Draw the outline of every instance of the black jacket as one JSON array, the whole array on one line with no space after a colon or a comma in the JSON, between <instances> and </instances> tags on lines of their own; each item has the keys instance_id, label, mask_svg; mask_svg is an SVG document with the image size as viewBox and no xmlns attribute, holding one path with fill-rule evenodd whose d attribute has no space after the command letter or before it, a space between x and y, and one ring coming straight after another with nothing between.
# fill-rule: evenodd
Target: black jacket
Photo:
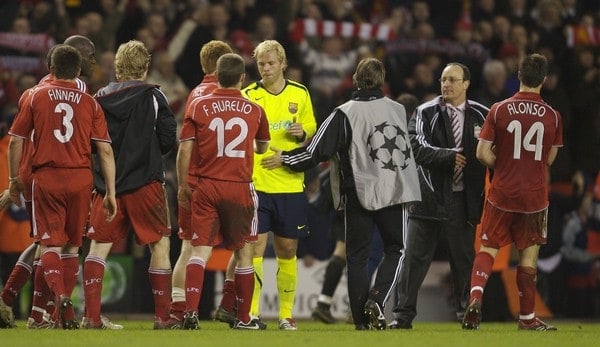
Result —
<instances>
[{"instance_id":1,"label":"black jacket","mask_svg":"<svg viewBox=\"0 0 600 347\"><path fill-rule=\"evenodd\" d=\"M112 142L116 166L116 193L121 194L131 191L154 181L164 182L165 177L162 156L174 148L177 142L176 133L176 121L166 98L156 85L151 85L141 81L126 81L128 82L111 83L97 92L96 97L105 113L108 129ZM105 185L98 162L94 159L94 186L101 193L105 193Z\"/></svg>"},{"instance_id":2,"label":"black jacket","mask_svg":"<svg viewBox=\"0 0 600 347\"><path fill-rule=\"evenodd\" d=\"M418 166L419 179L423 201L413 203L408 211L411 218L417 218L443 221L450 218L446 206L450 206L450 202L452 194L452 183L456 152L450 149L455 147L453 134L445 103L440 96L419 106L410 120L408 127L412 147ZM474 225L479 223L483 207L484 197L485 173L486 168L476 158L479 131L482 127L489 110L486 106L468 99L465 108L465 119L462 142L467 163L463 171L466 198L468 222Z\"/></svg>"}]
</instances>

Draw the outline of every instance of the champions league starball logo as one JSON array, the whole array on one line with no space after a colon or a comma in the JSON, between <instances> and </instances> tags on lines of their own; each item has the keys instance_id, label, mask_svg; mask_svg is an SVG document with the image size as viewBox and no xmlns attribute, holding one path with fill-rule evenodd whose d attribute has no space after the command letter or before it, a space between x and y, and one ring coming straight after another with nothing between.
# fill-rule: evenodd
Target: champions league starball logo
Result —
<instances>
[{"instance_id":1,"label":"champions league starball logo","mask_svg":"<svg viewBox=\"0 0 600 347\"><path fill-rule=\"evenodd\" d=\"M393 171L399 167L402 171L408 167L408 161L411 157L410 144L407 138L407 134L398 126L389 124L386 121L374 127L367 137L368 148L370 157L374 163L378 163L382 169Z\"/></svg>"}]
</instances>

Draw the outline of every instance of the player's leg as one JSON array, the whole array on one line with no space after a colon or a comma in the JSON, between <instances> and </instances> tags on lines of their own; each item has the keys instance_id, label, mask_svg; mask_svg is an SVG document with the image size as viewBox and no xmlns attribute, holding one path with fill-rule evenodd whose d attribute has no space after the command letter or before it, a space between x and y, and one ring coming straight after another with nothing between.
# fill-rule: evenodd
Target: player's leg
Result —
<instances>
[{"instance_id":1,"label":"player's leg","mask_svg":"<svg viewBox=\"0 0 600 347\"><path fill-rule=\"evenodd\" d=\"M170 311L171 315L181 321L185 312L185 277L186 267L190 257L192 248L189 240L182 239L180 254L173 268L172 279L172 299Z\"/></svg>"},{"instance_id":2,"label":"player's leg","mask_svg":"<svg viewBox=\"0 0 600 347\"><path fill-rule=\"evenodd\" d=\"M260 303L263 279L263 257L267 246L268 238L268 233L272 228L276 211L274 203L274 197L272 194L268 194L261 192L257 192L258 200L258 207L257 211L258 219L258 238L253 246L253 266L255 275L254 288L250 312L252 317L260 319Z\"/></svg>"},{"instance_id":3,"label":"player's leg","mask_svg":"<svg viewBox=\"0 0 600 347\"><path fill-rule=\"evenodd\" d=\"M180 254L173 268L172 279L172 299L170 312L173 317L181 321L185 312L185 277L186 267L191 254L192 247L189 240L191 239L191 208L189 205L187 208L180 205L178 211L178 222L179 228L178 237L182 240Z\"/></svg>"},{"instance_id":4,"label":"player's leg","mask_svg":"<svg viewBox=\"0 0 600 347\"><path fill-rule=\"evenodd\" d=\"M251 317L250 312L251 298L253 294L254 284L255 279L252 260L254 252L252 244L246 243L244 247L234 252L236 266L234 272L234 278L235 289L237 293L237 307L236 320L233 327L236 329L265 330L267 325L260 324L258 319Z\"/></svg>"},{"instance_id":5,"label":"player's leg","mask_svg":"<svg viewBox=\"0 0 600 347\"><path fill-rule=\"evenodd\" d=\"M220 230L224 246L230 249L234 249L233 259L230 259L229 266L234 265L233 281L230 282L235 285L236 303L237 310L233 327L234 329L257 330L266 330L266 325L260 323L259 318L251 318L250 309L255 280L253 267L254 245L258 237L257 218L256 194L252 183L238 182L240 183L227 183L221 184L222 202L219 206Z\"/></svg>"},{"instance_id":6,"label":"player's leg","mask_svg":"<svg viewBox=\"0 0 600 347\"><path fill-rule=\"evenodd\" d=\"M15 299L22 288L31 277L33 270L34 256L37 248L37 244L33 243L24 250L21 254L0 294L0 327L5 327L10 328L15 326L12 308Z\"/></svg>"},{"instance_id":7,"label":"player's leg","mask_svg":"<svg viewBox=\"0 0 600 347\"><path fill-rule=\"evenodd\" d=\"M476 253L471 274L470 283L470 291L469 304L466 310L462 323L462 328L468 330L478 329L481 319L481 307L484 290L488 280L491 276L494 261L499 249L504 245L511 243L512 239L509 232L512 222L512 214L498 209L486 201L484 209L481 228L482 232L480 250Z\"/></svg>"},{"instance_id":8,"label":"player's leg","mask_svg":"<svg viewBox=\"0 0 600 347\"><path fill-rule=\"evenodd\" d=\"M535 330L539 331L556 330L556 327L547 324L535 316L535 299L536 293L537 263L539 253L540 245L547 242L546 226L547 210L530 214L518 214L515 230L513 237L515 241L515 245L519 252L519 265L517 268L517 273L516 280L519 293L519 302L520 308L518 329L522 330Z\"/></svg>"},{"instance_id":9,"label":"player's leg","mask_svg":"<svg viewBox=\"0 0 600 347\"><path fill-rule=\"evenodd\" d=\"M312 313L313 319L319 320L325 323L330 324L337 322L331 313L331 307L333 296L343 274L346 264L346 246L344 241L337 239L334 251L329 261L325 271L322 288L318 300L317 304Z\"/></svg>"},{"instance_id":10,"label":"player's leg","mask_svg":"<svg viewBox=\"0 0 600 347\"><path fill-rule=\"evenodd\" d=\"M263 279L264 273L263 262L263 258L266 248L268 240L268 232L259 233L257 242L254 244L253 257L253 266L255 275L254 288L253 293L250 313L252 317L256 318L260 318L260 303L262 288ZM259 215L259 221L260 219L260 213Z\"/></svg>"},{"instance_id":11,"label":"player's leg","mask_svg":"<svg viewBox=\"0 0 600 347\"><path fill-rule=\"evenodd\" d=\"M53 318L58 316L58 312L55 312L55 300L54 295L47 284L45 280L40 258L41 256L41 248L37 244L34 263L33 295L32 300L32 306L29 318L28 317L27 328L32 329L44 329L53 328L55 321Z\"/></svg>"},{"instance_id":12,"label":"player's leg","mask_svg":"<svg viewBox=\"0 0 600 347\"><path fill-rule=\"evenodd\" d=\"M294 239L280 236L276 234L274 236L274 247L278 269L277 270L276 277L279 299L279 328L285 330L296 330L295 322L293 321L292 314L296 291L297 283L297 260L296 255L298 239Z\"/></svg>"},{"instance_id":13,"label":"player's leg","mask_svg":"<svg viewBox=\"0 0 600 347\"><path fill-rule=\"evenodd\" d=\"M170 249L170 240L168 236L162 236L159 241L149 244L151 253L150 264L148 270L149 279L153 294L155 311L155 317L158 321L163 322L170 320L171 290L172 274L169 255Z\"/></svg>"},{"instance_id":14,"label":"player's leg","mask_svg":"<svg viewBox=\"0 0 600 347\"><path fill-rule=\"evenodd\" d=\"M83 285L85 304L85 318L83 328L90 328L101 327L102 323L101 318L101 300L102 284L104 276L106 263L106 259L112 247L113 243L109 242L99 242L91 240L89 252L85 259L83 269Z\"/></svg>"},{"instance_id":15,"label":"player's leg","mask_svg":"<svg viewBox=\"0 0 600 347\"><path fill-rule=\"evenodd\" d=\"M106 260L114 243L127 237L131 226L124 212L127 208L126 203L117 196L117 214L111 222L106 222L103 204L104 197L99 193L92 195L92 204L88 224L88 229L86 233L87 238L91 240L88 253L84 259L83 270L83 286L85 302L84 316L82 320L82 327L86 329L103 329L118 330L123 328L123 326L111 322L108 318L101 315L101 296L106 264Z\"/></svg>"},{"instance_id":16,"label":"player's leg","mask_svg":"<svg viewBox=\"0 0 600 347\"><path fill-rule=\"evenodd\" d=\"M237 264L236 255L232 254L225 273L225 279L223 285L221 301L215 313L215 320L227 323L231 326L235 323L236 315L236 294L235 271ZM252 288L254 288L254 272L252 271L253 280L252 281ZM249 303L251 306L252 295L249 296ZM253 249L250 249L251 254L250 259L252 259L253 253Z\"/></svg>"},{"instance_id":17,"label":"player's leg","mask_svg":"<svg viewBox=\"0 0 600 347\"><path fill-rule=\"evenodd\" d=\"M297 330L296 323L292 317L294 303L296 295L297 281L297 260L296 256L299 238L303 238L308 236L309 230L306 210L308 206L308 201L305 193L295 193L291 194L280 194L273 199L277 212L275 216L276 226L272 230L274 233L274 249L278 266L276 277L279 299L279 328L283 330Z\"/></svg>"},{"instance_id":18,"label":"player's leg","mask_svg":"<svg viewBox=\"0 0 600 347\"><path fill-rule=\"evenodd\" d=\"M185 279L186 287L186 311L182 325L182 329L187 329L194 330L199 328L198 323L198 308L200 301L204 281L204 277L206 265L210 257L212 250L212 246L193 245L192 252L186 268L186 275Z\"/></svg>"}]
</instances>

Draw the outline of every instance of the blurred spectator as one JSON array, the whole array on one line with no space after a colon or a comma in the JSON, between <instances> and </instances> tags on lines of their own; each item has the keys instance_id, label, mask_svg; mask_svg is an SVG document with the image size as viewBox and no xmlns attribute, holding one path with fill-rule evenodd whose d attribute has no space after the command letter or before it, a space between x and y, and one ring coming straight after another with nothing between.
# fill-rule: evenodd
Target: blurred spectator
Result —
<instances>
[{"instance_id":1,"label":"blurred spectator","mask_svg":"<svg viewBox=\"0 0 600 347\"><path fill-rule=\"evenodd\" d=\"M571 123L572 127L572 150L575 168L582 169L590 176L594 176L600 168L600 156L596 155L600 152L600 97L600 67L596 65L596 55L591 47L581 47L574 50L575 60L572 70L569 72L570 80L570 97L573 107L572 111L573 119Z\"/></svg>"},{"instance_id":2,"label":"blurred spectator","mask_svg":"<svg viewBox=\"0 0 600 347\"><path fill-rule=\"evenodd\" d=\"M111 82L115 82L115 70L114 66L115 54L113 51L106 51L99 54L97 61L96 67L93 71L92 75L88 82L88 87L92 95L99 89L105 86Z\"/></svg>"},{"instance_id":3,"label":"blurred spectator","mask_svg":"<svg viewBox=\"0 0 600 347\"><path fill-rule=\"evenodd\" d=\"M277 26L275 18L269 14L263 14L256 19L255 25L253 31L247 31L240 29L232 31L229 37L232 46L244 59L246 63L246 72L247 76L246 81L256 80L260 78L252 55L255 47L261 42L265 40L273 40L278 37Z\"/></svg>"},{"instance_id":4,"label":"blurred spectator","mask_svg":"<svg viewBox=\"0 0 600 347\"><path fill-rule=\"evenodd\" d=\"M563 28L561 20L561 6L559 0L544 0L538 2L536 7L538 15L534 30L537 35L538 39L535 43L538 46L543 46L550 47L559 63L562 62L565 57L566 49L566 43L564 39L556 39L559 38L564 38L563 32Z\"/></svg>"},{"instance_id":5,"label":"blurred spectator","mask_svg":"<svg viewBox=\"0 0 600 347\"><path fill-rule=\"evenodd\" d=\"M509 20L506 16L500 15L496 15L493 19L492 23L493 31L493 35L491 43L491 56L497 56L502 53L500 53L501 48L504 44L509 42L509 38L510 30L511 25Z\"/></svg>"},{"instance_id":6,"label":"blurred spectator","mask_svg":"<svg viewBox=\"0 0 600 347\"><path fill-rule=\"evenodd\" d=\"M336 106L340 104L339 96L337 92L343 81L346 77L351 75L355 68L358 53L356 49L346 49L344 40L340 37L323 37L321 46L318 50L310 46L306 40L300 43L300 50L303 62L307 65L310 70L308 86L311 90L313 105L316 118L322 120L326 118Z\"/></svg>"},{"instance_id":7,"label":"blurred spectator","mask_svg":"<svg viewBox=\"0 0 600 347\"><path fill-rule=\"evenodd\" d=\"M26 34L31 33L30 22L28 18L24 17L18 17L14 19L11 29L11 32L15 33Z\"/></svg>"},{"instance_id":8,"label":"blurred spectator","mask_svg":"<svg viewBox=\"0 0 600 347\"><path fill-rule=\"evenodd\" d=\"M563 144L563 148L559 150L556 158L550 169L552 181L562 182L563 181L569 181L574 174L574 170L572 160L572 117L572 103L567 93L563 79L560 75L560 68L555 64L551 64L543 87L540 94L543 100L561 113L564 135Z\"/></svg>"},{"instance_id":9,"label":"blurred spectator","mask_svg":"<svg viewBox=\"0 0 600 347\"><path fill-rule=\"evenodd\" d=\"M324 20L344 21L353 22L354 20L353 6L351 1L343 0L321 0L323 1L316 2L320 8Z\"/></svg>"},{"instance_id":10,"label":"blurred spectator","mask_svg":"<svg viewBox=\"0 0 600 347\"><path fill-rule=\"evenodd\" d=\"M144 43L144 45L149 52L154 52L156 47L156 41L154 36L151 30L147 27L143 27L136 31L137 32L135 36L136 39Z\"/></svg>"},{"instance_id":11,"label":"blurred spectator","mask_svg":"<svg viewBox=\"0 0 600 347\"><path fill-rule=\"evenodd\" d=\"M439 83L435 79L434 73L429 66L423 63L419 63L415 65L413 70L413 74L405 80L406 91L416 96L419 100L423 100L426 95L433 94L437 94L439 90Z\"/></svg>"},{"instance_id":12,"label":"blurred spectator","mask_svg":"<svg viewBox=\"0 0 600 347\"><path fill-rule=\"evenodd\" d=\"M495 8L496 4L495 0L475 0L474 7L471 14L472 19L474 22L478 22L482 20L491 21L493 17L496 12Z\"/></svg>"},{"instance_id":13,"label":"blurred spectator","mask_svg":"<svg viewBox=\"0 0 600 347\"><path fill-rule=\"evenodd\" d=\"M526 29L523 25L519 24L513 24L510 29L509 34L509 42L516 47L519 57L523 57L530 52L528 35Z\"/></svg>"},{"instance_id":14,"label":"blurred spectator","mask_svg":"<svg viewBox=\"0 0 600 347\"><path fill-rule=\"evenodd\" d=\"M165 17L160 13L154 12L147 15L144 27L148 29L152 35L154 40L153 52L164 51L167 47L169 38L167 37L167 33L168 29L166 24Z\"/></svg>"},{"instance_id":15,"label":"blurred spectator","mask_svg":"<svg viewBox=\"0 0 600 347\"><path fill-rule=\"evenodd\" d=\"M506 17L513 23L518 23L530 28L534 26L534 21L531 15L530 10L528 7L528 0L508 0L503 12ZM499 3L505 3L503 0Z\"/></svg>"},{"instance_id":16,"label":"blurred spectator","mask_svg":"<svg viewBox=\"0 0 600 347\"><path fill-rule=\"evenodd\" d=\"M498 57L504 64L506 68L506 87L510 93L514 93L518 91L519 87L519 82L517 74L518 70L519 57L519 53L516 47L510 43L506 43L502 45Z\"/></svg>"},{"instance_id":17,"label":"blurred spectator","mask_svg":"<svg viewBox=\"0 0 600 347\"><path fill-rule=\"evenodd\" d=\"M179 125L181 125L183 121L184 106L189 92L189 90L180 77L175 72L175 67L171 58L167 52L159 52L154 55L152 67L146 81L151 84L155 84L159 86L161 91L165 94L170 107Z\"/></svg>"},{"instance_id":18,"label":"blurred spectator","mask_svg":"<svg viewBox=\"0 0 600 347\"><path fill-rule=\"evenodd\" d=\"M96 43L96 48L100 53L108 50L112 51L116 51L116 33L123 22L125 18L125 12L130 0L101 0L100 2L102 19L102 24L100 30L94 33L94 37L91 37L92 41Z\"/></svg>"},{"instance_id":19,"label":"blurred spectator","mask_svg":"<svg viewBox=\"0 0 600 347\"><path fill-rule=\"evenodd\" d=\"M485 63L483 70L483 85L478 89L474 90L473 95L473 99L489 107L496 102L506 99L512 95L506 87L507 75L506 68L503 62L499 60L493 59Z\"/></svg>"},{"instance_id":20,"label":"blurred spectator","mask_svg":"<svg viewBox=\"0 0 600 347\"><path fill-rule=\"evenodd\" d=\"M597 262L600 262L600 254L592 253L588 251L587 247L588 219L591 211L592 193L587 193L577 210L570 214L563 230L563 245L560 250L566 261L567 270L566 315L569 317L591 317L593 313L594 304L598 299L596 289L600 283L599 282L598 273L592 269L598 266Z\"/></svg>"},{"instance_id":21,"label":"blurred spectator","mask_svg":"<svg viewBox=\"0 0 600 347\"><path fill-rule=\"evenodd\" d=\"M475 29L473 33L473 40L481 44L486 50L491 51L492 43L493 43L494 33L491 21L486 20L482 20L475 23Z\"/></svg>"},{"instance_id":22,"label":"blurred spectator","mask_svg":"<svg viewBox=\"0 0 600 347\"><path fill-rule=\"evenodd\" d=\"M414 111L419 104L419 100L415 95L408 93L403 93L398 96L399 97L395 100L405 107L406 114L407 116L407 120L411 118L414 112Z\"/></svg>"},{"instance_id":23,"label":"blurred spectator","mask_svg":"<svg viewBox=\"0 0 600 347\"><path fill-rule=\"evenodd\" d=\"M575 210L581 203L585 189L585 180L582 172L576 172L566 180L559 180L552 176L551 170L548 178L550 182L549 193L549 201L547 223L547 243L540 249L538 263L538 276L537 287L542 298L553 314L557 316L564 316L565 308L566 274L565 269L565 262L561 253L561 248L563 244L563 230L568 214Z\"/></svg>"},{"instance_id":24,"label":"blurred spectator","mask_svg":"<svg viewBox=\"0 0 600 347\"><path fill-rule=\"evenodd\" d=\"M180 55L171 55L175 61L176 71L189 89L193 88L201 81L203 74L198 63L199 57L198 55L203 44L211 40L219 40L228 42L229 32L228 26L230 21L229 10L224 3L215 3L208 5L200 4L192 16L195 23L188 23L188 26L192 26L189 34L186 41L185 37L177 38L185 43ZM207 11L208 18L201 12ZM206 23L202 20L207 19Z\"/></svg>"}]
</instances>

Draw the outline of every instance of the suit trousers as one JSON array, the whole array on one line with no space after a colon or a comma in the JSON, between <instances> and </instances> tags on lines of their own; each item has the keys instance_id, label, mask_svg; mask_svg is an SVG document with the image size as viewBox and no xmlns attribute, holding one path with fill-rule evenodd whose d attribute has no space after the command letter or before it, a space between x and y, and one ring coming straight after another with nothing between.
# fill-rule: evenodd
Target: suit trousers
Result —
<instances>
[{"instance_id":1,"label":"suit trousers","mask_svg":"<svg viewBox=\"0 0 600 347\"><path fill-rule=\"evenodd\" d=\"M427 274L439 242L445 238L448 248L449 259L452 281L452 297L454 302L457 319L461 322L468 302L470 287L470 277L475 254L474 248L475 228L467 221L465 196L464 192L453 192L449 209L449 219L444 221L424 219L409 217L406 250L406 259L401 271L400 280L397 286L396 298L397 302L393 310L394 318L403 323L410 324L417 314L417 305L418 293Z\"/></svg>"}]
</instances>

